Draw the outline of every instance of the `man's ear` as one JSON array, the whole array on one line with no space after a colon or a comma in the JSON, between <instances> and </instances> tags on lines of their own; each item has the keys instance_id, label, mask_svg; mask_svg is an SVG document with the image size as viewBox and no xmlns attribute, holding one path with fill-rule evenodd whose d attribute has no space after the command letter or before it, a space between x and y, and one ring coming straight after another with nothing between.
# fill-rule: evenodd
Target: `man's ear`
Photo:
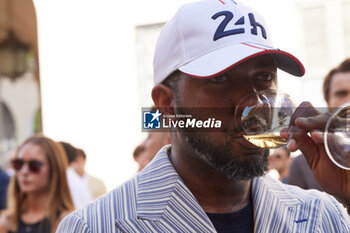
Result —
<instances>
[{"instance_id":1,"label":"man's ear","mask_svg":"<svg viewBox=\"0 0 350 233\"><path fill-rule=\"evenodd\" d=\"M162 113L174 114L173 107L174 94L173 91L168 86L161 84L157 84L152 90L152 98L154 102L156 108L161 110Z\"/></svg>"}]
</instances>

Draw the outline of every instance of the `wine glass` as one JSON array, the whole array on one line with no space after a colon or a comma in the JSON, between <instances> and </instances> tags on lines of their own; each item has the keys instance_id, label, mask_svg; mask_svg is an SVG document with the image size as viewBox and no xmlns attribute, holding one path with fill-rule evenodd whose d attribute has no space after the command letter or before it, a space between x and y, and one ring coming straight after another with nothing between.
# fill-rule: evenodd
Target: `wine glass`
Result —
<instances>
[{"instance_id":1,"label":"wine glass","mask_svg":"<svg viewBox=\"0 0 350 233\"><path fill-rule=\"evenodd\" d=\"M289 127L293 114L296 110L296 106L293 99L287 94L275 89L269 89L258 91L244 97L239 103L235 110L235 118L238 122L237 123L240 127L244 137L250 142L258 147L271 149L286 146L287 141L279 135L281 130ZM326 151L330 159L339 167L350 170L350 103L347 103L335 111L327 121L324 133L324 143Z\"/></svg>"},{"instance_id":2,"label":"wine glass","mask_svg":"<svg viewBox=\"0 0 350 233\"><path fill-rule=\"evenodd\" d=\"M336 111L335 110L327 122L325 129L324 136L324 143L326 151L328 155L332 162L343 169L350 170L350 102L349 102L339 107Z\"/></svg>"},{"instance_id":3,"label":"wine glass","mask_svg":"<svg viewBox=\"0 0 350 233\"><path fill-rule=\"evenodd\" d=\"M240 121L236 124L240 126L245 138L250 142L258 147L271 149L285 146L288 142L280 136L280 132L283 128L287 128L296 107L291 97L287 94L274 89L268 89L261 91L255 92L243 98L239 103L235 111L235 118Z\"/></svg>"}]
</instances>

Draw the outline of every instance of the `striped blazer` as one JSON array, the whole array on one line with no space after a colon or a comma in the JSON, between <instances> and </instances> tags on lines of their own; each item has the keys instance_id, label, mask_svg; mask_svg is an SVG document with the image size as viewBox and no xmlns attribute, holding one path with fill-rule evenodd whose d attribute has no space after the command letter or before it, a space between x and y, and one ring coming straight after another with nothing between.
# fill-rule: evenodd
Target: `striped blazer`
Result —
<instances>
[{"instance_id":1,"label":"striped blazer","mask_svg":"<svg viewBox=\"0 0 350 233\"><path fill-rule=\"evenodd\" d=\"M83 208L76 211L64 218L56 232L61 233L75 232L80 233L101 233L136 232L216 232L210 220L195 198L178 175L168 158L166 151L168 147L164 147L146 168L134 178ZM265 233L269 232L286 233L291 232L350 233L350 220L344 208L331 196L315 190L303 190L295 186L286 185L267 176L254 178L252 187L255 232Z\"/></svg>"}]
</instances>

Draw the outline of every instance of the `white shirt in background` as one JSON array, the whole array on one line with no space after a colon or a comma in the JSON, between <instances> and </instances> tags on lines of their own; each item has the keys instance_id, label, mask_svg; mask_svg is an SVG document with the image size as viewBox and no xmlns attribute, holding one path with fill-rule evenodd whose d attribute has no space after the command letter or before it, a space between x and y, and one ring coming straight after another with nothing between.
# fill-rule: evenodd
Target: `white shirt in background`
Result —
<instances>
[{"instance_id":1,"label":"white shirt in background","mask_svg":"<svg viewBox=\"0 0 350 233\"><path fill-rule=\"evenodd\" d=\"M89 179L87 174L86 173L82 176L78 175L73 168L69 167L67 169L67 178L73 202L74 205L76 209L78 209L84 206L93 200L92 196L89 189Z\"/></svg>"}]
</instances>

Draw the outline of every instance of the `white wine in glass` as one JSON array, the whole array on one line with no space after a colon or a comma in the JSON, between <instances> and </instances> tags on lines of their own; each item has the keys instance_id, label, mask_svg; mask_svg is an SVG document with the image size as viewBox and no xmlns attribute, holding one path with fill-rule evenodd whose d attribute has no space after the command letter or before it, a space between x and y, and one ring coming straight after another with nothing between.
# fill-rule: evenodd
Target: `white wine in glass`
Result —
<instances>
[{"instance_id":1,"label":"white wine in glass","mask_svg":"<svg viewBox=\"0 0 350 233\"><path fill-rule=\"evenodd\" d=\"M268 134L260 134L258 135L243 135L243 137L249 141L251 143L259 147L264 148L270 149L282 147L287 145L287 140L278 135Z\"/></svg>"}]
</instances>

